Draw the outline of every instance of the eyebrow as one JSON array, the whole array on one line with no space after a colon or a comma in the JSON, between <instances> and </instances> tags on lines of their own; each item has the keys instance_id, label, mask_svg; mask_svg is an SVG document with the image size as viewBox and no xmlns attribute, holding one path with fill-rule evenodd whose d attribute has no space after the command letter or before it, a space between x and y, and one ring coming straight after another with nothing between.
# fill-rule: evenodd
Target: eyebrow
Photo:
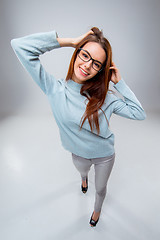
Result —
<instances>
[{"instance_id":1,"label":"eyebrow","mask_svg":"<svg viewBox=\"0 0 160 240\"><path fill-rule=\"evenodd\" d=\"M102 66L103 64L99 61L97 60L92 58L91 54L86 50L82 48L79 49L81 49L87 53L88 53L88 54L91 58L93 60L100 63Z\"/></svg>"}]
</instances>

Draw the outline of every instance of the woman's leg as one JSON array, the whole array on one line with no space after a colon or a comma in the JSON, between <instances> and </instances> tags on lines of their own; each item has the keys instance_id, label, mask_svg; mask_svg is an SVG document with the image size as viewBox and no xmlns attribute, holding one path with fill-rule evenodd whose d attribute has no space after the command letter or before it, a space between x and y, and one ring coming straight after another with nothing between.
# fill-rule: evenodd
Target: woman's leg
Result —
<instances>
[{"instance_id":1,"label":"woman's leg","mask_svg":"<svg viewBox=\"0 0 160 240\"><path fill-rule=\"evenodd\" d=\"M85 181L87 176L88 176L88 173L92 164L90 160L76 155L72 153L72 159L75 166L80 173L82 180Z\"/></svg>"},{"instance_id":2,"label":"woman's leg","mask_svg":"<svg viewBox=\"0 0 160 240\"><path fill-rule=\"evenodd\" d=\"M106 161L100 163L94 164L95 170L95 183L96 193L94 209L95 212L101 212L102 205L106 195L107 184L110 174L111 173L115 158L115 155L113 155L112 159L109 161L104 162Z\"/></svg>"}]
</instances>

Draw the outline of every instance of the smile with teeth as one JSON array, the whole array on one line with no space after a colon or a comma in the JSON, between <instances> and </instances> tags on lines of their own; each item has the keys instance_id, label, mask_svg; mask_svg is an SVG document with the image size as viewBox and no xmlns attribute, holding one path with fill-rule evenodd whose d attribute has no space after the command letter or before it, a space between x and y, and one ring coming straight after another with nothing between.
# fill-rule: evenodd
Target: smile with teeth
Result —
<instances>
[{"instance_id":1,"label":"smile with teeth","mask_svg":"<svg viewBox=\"0 0 160 240\"><path fill-rule=\"evenodd\" d=\"M84 70L80 67L80 72L81 70L82 75L88 76L89 74Z\"/></svg>"}]
</instances>

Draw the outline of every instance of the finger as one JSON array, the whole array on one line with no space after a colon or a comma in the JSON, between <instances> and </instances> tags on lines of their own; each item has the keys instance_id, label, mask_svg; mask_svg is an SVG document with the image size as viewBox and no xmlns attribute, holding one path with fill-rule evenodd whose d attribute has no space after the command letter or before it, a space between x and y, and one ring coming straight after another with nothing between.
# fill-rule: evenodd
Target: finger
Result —
<instances>
[{"instance_id":1,"label":"finger","mask_svg":"<svg viewBox=\"0 0 160 240\"><path fill-rule=\"evenodd\" d=\"M112 64L115 68L116 66L114 62L113 61Z\"/></svg>"},{"instance_id":2,"label":"finger","mask_svg":"<svg viewBox=\"0 0 160 240\"><path fill-rule=\"evenodd\" d=\"M91 30L89 30L88 32L89 34L93 34L95 33Z\"/></svg>"},{"instance_id":3,"label":"finger","mask_svg":"<svg viewBox=\"0 0 160 240\"><path fill-rule=\"evenodd\" d=\"M118 71L118 69L116 65L114 63L110 68L114 69Z\"/></svg>"},{"instance_id":4,"label":"finger","mask_svg":"<svg viewBox=\"0 0 160 240\"><path fill-rule=\"evenodd\" d=\"M115 67L111 67L108 69L112 69L116 71L118 69Z\"/></svg>"},{"instance_id":5,"label":"finger","mask_svg":"<svg viewBox=\"0 0 160 240\"><path fill-rule=\"evenodd\" d=\"M95 33L91 30L88 31L88 32L83 35L85 37L91 34L93 34Z\"/></svg>"}]
</instances>

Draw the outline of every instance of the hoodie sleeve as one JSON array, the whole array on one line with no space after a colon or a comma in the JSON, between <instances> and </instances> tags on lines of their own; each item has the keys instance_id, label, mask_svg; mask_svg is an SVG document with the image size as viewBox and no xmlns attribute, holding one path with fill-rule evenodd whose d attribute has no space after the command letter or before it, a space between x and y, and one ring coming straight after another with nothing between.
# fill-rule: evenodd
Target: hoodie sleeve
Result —
<instances>
[{"instance_id":1,"label":"hoodie sleeve","mask_svg":"<svg viewBox=\"0 0 160 240\"><path fill-rule=\"evenodd\" d=\"M61 82L56 80L52 75L46 72L40 61L39 56L43 54L48 51L50 51L56 48L60 48L60 46L57 40L57 33L54 31L50 31L52 32L37 33L26 36L20 38L12 39L11 41L11 45L20 62L29 73L33 79L39 86L44 92L46 94L53 93L57 91L60 86Z\"/></svg>"},{"instance_id":2,"label":"hoodie sleeve","mask_svg":"<svg viewBox=\"0 0 160 240\"><path fill-rule=\"evenodd\" d=\"M146 114L142 106L138 100L135 95L127 85L124 80L125 79L122 79L117 83L112 86L124 97L124 100L114 95L113 96L113 100L112 105L113 109L113 113L121 116L127 118L135 120L143 120L146 118Z\"/></svg>"}]
</instances>

